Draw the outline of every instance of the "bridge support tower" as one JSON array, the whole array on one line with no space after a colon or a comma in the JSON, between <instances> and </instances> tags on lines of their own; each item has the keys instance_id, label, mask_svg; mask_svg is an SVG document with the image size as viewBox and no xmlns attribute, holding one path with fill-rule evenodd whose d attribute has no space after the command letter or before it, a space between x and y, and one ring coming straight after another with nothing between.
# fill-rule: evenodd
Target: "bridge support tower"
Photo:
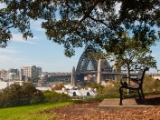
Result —
<instances>
[{"instance_id":1,"label":"bridge support tower","mask_svg":"<svg viewBox=\"0 0 160 120\"><path fill-rule=\"evenodd\" d=\"M97 82L98 84L101 83L102 76L101 72L102 68L102 59L99 59L98 61L98 65L97 69L98 67L97 72Z\"/></svg>"},{"instance_id":2,"label":"bridge support tower","mask_svg":"<svg viewBox=\"0 0 160 120\"><path fill-rule=\"evenodd\" d=\"M71 74L71 84L72 86L76 86L76 81L75 83L76 79L76 76L75 67L73 66Z\"/></svg>"}]
</instances>

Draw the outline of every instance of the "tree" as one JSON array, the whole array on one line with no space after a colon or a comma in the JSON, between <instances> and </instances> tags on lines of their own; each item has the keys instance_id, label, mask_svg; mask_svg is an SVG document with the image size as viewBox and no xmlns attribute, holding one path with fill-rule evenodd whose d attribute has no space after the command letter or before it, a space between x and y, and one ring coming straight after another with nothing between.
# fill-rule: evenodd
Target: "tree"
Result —
<instances>
[{"instance_id":1,"label":"tree","mask_svg":"<svg viewBox=\"0 0 160 120\"><path fill-rule=\"evenodd\" d=\"M1 98L1 100L4 99L8 100L12 100L12 101L20 98L21 94L21 86L17 84L14 84L10 85L11 86L5 88L3 91ZM16 101L15 105L17 103Z\"/></svg>"},{"instance_id":2,"label":"tree","mask_svg":"<svg viewBox=\"0 0 160 120\"><path fill-rule=\"evenodd\" d=\"M33 96L34 93L37 93L38 90L35 88L34 84L30 83L25 83L22 87L21 85L21 90L24 95L29 98Z\"/></svg>"},{"instance_id":3,"label":"tree","mask_svg":"<svg viewBox=\"0 0 160 120\"><path fill-rule=\"evenodd\" d=\"M24 105L36 103L40 103L44 102L45 98L42 92L42 91L36 89L34 85L30 83L26 83L21 86L18 84L13 84L9 86L4 89L2 94L0 96L0 107L8 107L13 106Z\"/></svg>"},{"instance_id":4,"label":"tree","mask_svg":"<svg viewBox=\"0 0 160 120\"><path fill-rule=\"evenodd\" d=\"M127 77L130 77L130 70L135 69L139 69L145 67L149 67L156 68L156 60L155 62L154 57L151 56L152 50L151 52L150 47L149 45L145 47L146 48L141 47L143 43L142 43L138 41L136 36L129 37L129 33L125 32L122 34L121 41L114 47L113 51L115 52L108 52L106 55L106 56L112 58L110 59L114 59L118 60L118 67L122 67L127 69ZM113 49L109 46L105 45L110 49Z\"/></svg>"},{"instance_id":5,"label":"tree","mask_svg":"<svg viewBox=\"0 0 160 120\"><path fill-rule=\"evenodd\" d=\"M152 51L150 49L150 45L146 46L147 47L142 47L142 45L143 43L138 41L137 38L137 36L132 36L127 32L123 32L121 38L119 38L120 40L114 46L114 47L109 45L111 44L106 44L105 47L111 50L108 50L113 52L108 52L106 53L101 51L91 55L91 57L95 58L96 59L108 59L106 60L111 61L115 60L117 61L116 66L119 70L122 67L126 69L127 69L127 77L130 77L130 71L133 70L137 69L138 70L142 68L147 67L156 68L156 61L152 55L151 56ZM117 36L117 34L114 35ZM153 38L156 39L156 38L157 37ZM153 42L152 45L154 45ZM155 41L157 40L152 40Z\"/></svg>"},{"instance_id":6,"label":"tree","mask_svg":"<svg viewBox=\"0 0 160 120\"><path fill-rule=\"evenodd\" d=\"M160 11L160 4L159 0L153 0L149 1L143 0L132 0L134 1L126 0L2 0L1 3L4 3L8 6L5 8L0 10L0 28L1 33L0 38L0 44L6 43L10 40L11 36L11 28L16 28L22 33L24 38L33 37L30 27L30 21L33 20L43 19L44 20L41 25L46 30L46 34L49 40L53 40L55 42L59 44L63 44L65 49L65 55L70 57L75 54L74 48L83 46L84 43L87 47L87 50L96 51L100 49L106 50L106 52L112 52L114 51L104 46L107 44L114 48L114 46L120 39L124 31L128 30L135 36L137 36L137 40L142 43L142 47L146 47L156 41L151 39L156 36L158 38L158 31L155 30L154 27L160 27ZM113 36L116 33L118 33L118 37Z\"/></svg>"}]
</instances>

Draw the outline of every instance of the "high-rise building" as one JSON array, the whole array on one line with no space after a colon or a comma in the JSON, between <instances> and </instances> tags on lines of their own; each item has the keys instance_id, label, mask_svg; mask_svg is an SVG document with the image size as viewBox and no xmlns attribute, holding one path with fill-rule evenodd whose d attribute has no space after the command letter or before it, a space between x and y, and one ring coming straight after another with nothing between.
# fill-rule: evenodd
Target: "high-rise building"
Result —
<instances>
[{"instance_id":1,"label":"high-rise building","mask_svg":"<svg viewBox=\"0 0 160 120\"><path fill-rule=\"evenodd\" d=\"M35 78L41 75L42 71L42 68L41 67L33 66L35 65L31 66L22 66L20 69L20 79L29 78L27 77L31 78Z\"/></svg>"},{"instance_id":2,"label":"high-rise building","mask_svg":"<svg viewBox=\"0 0 160 120\"><path fill-rule=\"evenodd\" d=\"M37 74L39 77L42 73L42 68L41 67L37 67Z\"/></svg>"},{"instance_id":3,"label":"high-rise building","mask_svg":"<svg viewBox=\"0 0 160 120\"><path fill-rule=\"evenodd\" d=\"M18 68L11 68L7 71L9 75L9 73L16 73L14 74L19 75L19 71Z\"/></svg>"}]
</instances>

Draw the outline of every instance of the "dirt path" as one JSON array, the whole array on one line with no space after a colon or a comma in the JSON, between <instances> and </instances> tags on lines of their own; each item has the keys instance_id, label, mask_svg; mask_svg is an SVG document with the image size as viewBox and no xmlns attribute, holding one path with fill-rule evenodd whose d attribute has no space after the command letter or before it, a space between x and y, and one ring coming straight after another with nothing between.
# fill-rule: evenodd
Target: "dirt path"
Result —
<instances>
[{"instance_id":1,"label":"dirt path","mask_svg":"<svg viewBox=\"0 0 160 120\"><path fill-rule=\"evenodd\" d=\"M156 96L147 96L147 98L152 98L152 102L154 97L155 98L156 98L154 102L159 103L154 107L136 108L124 108L118 109L104 110L100 110L99 111L98 106L101 102L102 101L94 101L87 103L78 103L74 104L59 108L43 111L46 113L55 113L59 116L59 120L160 120L160 95Z\"/></svg>"}]
</instances>

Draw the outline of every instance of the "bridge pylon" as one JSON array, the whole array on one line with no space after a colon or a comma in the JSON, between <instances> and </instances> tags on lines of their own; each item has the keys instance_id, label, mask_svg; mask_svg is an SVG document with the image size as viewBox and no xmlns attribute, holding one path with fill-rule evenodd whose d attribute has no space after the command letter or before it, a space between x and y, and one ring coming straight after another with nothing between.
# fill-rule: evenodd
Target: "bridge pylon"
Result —
<instances>
[{"instance_id":1,"label":"bridge pylon","mask_svg":"<svg viewBox=\"0 0 160 120\"><path fill-rule=\"evenodd\" d=\"M75 67L73 66L71 74L71 84L72 86L76 86L76 76Z\"/></svg>"}]
</instances>

